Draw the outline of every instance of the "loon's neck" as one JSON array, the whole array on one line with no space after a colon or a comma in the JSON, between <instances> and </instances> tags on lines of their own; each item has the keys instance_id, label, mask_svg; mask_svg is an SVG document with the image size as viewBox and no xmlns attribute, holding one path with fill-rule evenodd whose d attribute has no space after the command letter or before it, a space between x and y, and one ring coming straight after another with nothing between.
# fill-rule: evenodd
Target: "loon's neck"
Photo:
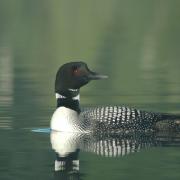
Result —
<instances>
[{"instance_id":1,"label":"loon's neck","mask_svg":"<svg viewBox=\"0 0 180 180\"><path fill-rule=\"evenodd\" d=\"M79 104L80 99L80 95L79 94L73 97L67 97L62 95L58 93L56 93L57 104L57 108L60 107L65 107L71 109L75 111L79 114L81 112L80 107L80 102Z\"/></svg>"}]
</instances>

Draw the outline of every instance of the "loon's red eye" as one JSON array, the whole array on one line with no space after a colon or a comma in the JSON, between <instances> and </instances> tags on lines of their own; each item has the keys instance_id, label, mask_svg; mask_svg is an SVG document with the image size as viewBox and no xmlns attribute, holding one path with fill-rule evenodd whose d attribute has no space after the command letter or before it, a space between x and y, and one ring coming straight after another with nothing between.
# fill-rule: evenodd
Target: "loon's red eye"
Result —
<instances>
[{"instance_id":1,"label":"loon's red eye","mask_svg":"<svg viewBox=\"0 0 180 180\"><path fill-rule=\"evenodd\" d=\"M75 75L79 75L80 72L78 67L74 67L73 70L73 74Z\"/></svg>"}]
</instances>

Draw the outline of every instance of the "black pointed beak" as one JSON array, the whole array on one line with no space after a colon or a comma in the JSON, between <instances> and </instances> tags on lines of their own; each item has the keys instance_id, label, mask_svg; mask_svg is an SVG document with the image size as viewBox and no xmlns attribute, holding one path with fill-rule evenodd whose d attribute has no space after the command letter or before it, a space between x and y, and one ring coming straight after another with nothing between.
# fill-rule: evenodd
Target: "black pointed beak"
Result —
<instances>
[{"instance_id":1,"label":"black pointed beak","mask_svg":"<svg viewBox=\"0 0 180 180\"><path fill-rule=\"evenodd\" d=\"M90 71L88 75L89 80L94 80L105 79L109 77L106 75L102 75L95 72Z\"/></svg>"}]
</instances>

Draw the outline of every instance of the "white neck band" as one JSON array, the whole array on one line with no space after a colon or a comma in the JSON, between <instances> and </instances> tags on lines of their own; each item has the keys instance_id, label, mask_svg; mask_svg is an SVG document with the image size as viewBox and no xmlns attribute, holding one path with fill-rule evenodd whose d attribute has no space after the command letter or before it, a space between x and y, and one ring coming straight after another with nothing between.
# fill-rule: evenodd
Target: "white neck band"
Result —
<instances>
[{"instance_id":1,"label":"white neck band","mask_svg":"<svg viewBox=\"0 0 180 180\"><path fill-rule=\"evenodd\" d=\"M59 94L60 93L55 93L56 100L57 99L65 99L68 98L64 96ZM80 95L79 94L71 99L76 100L80 101Z\"/></svg>"},{"instance_id":2,"label":"white neck band","mask_svg":"<svg viewBox=\"0 0 180 180\"><path fill-rule=\"evenodd\" d=\"M72 88L68 89L68 90L73 92L77 92L79 89L70 89Z\"/></svg>"}]
</instances>

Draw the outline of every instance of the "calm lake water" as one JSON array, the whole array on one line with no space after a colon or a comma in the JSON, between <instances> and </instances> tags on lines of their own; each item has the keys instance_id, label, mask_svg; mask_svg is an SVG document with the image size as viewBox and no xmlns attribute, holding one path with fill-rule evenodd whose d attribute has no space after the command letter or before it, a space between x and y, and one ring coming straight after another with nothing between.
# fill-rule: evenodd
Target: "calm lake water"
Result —
<instances>
[{"instance_id":1,"label":"calm lake water","mask_svg":"<svg viewBox=\"0 0 180 180\"><path fill-rule=\"evenodd\" d=\"M180 1L176 0L158 1L131 0L123 1L109 0L89 1L85 2L81 1L19 1L0 1L0 138L1 142L0 151L0 180L12 180L36 179L40 180L61 179L110 179L114 180L125 179L151 179L176 180L180 179L180 138L165 134L166 138L151 136L143 136L139 135L131 137L116 136L106 137L80 137L75 140L69 136L69 148L75 147L75 155L74 168L70 165L70 171L53 172L57 156L52 148L52 137L59 137L48 132L33 132L32 129L48 128L51 117L56 105L54 93L54 80L56 72L59 66L66 62L79 59L85 61L92 70L108 75L110 79L92 82L81 89L81 107L104 105L122 105L160 112L176 113L180 115L180 38L179 34L180 24L179 20L180 14ZM79 146L76 150L76 141Z\"/></svg>"}]
</instances>

